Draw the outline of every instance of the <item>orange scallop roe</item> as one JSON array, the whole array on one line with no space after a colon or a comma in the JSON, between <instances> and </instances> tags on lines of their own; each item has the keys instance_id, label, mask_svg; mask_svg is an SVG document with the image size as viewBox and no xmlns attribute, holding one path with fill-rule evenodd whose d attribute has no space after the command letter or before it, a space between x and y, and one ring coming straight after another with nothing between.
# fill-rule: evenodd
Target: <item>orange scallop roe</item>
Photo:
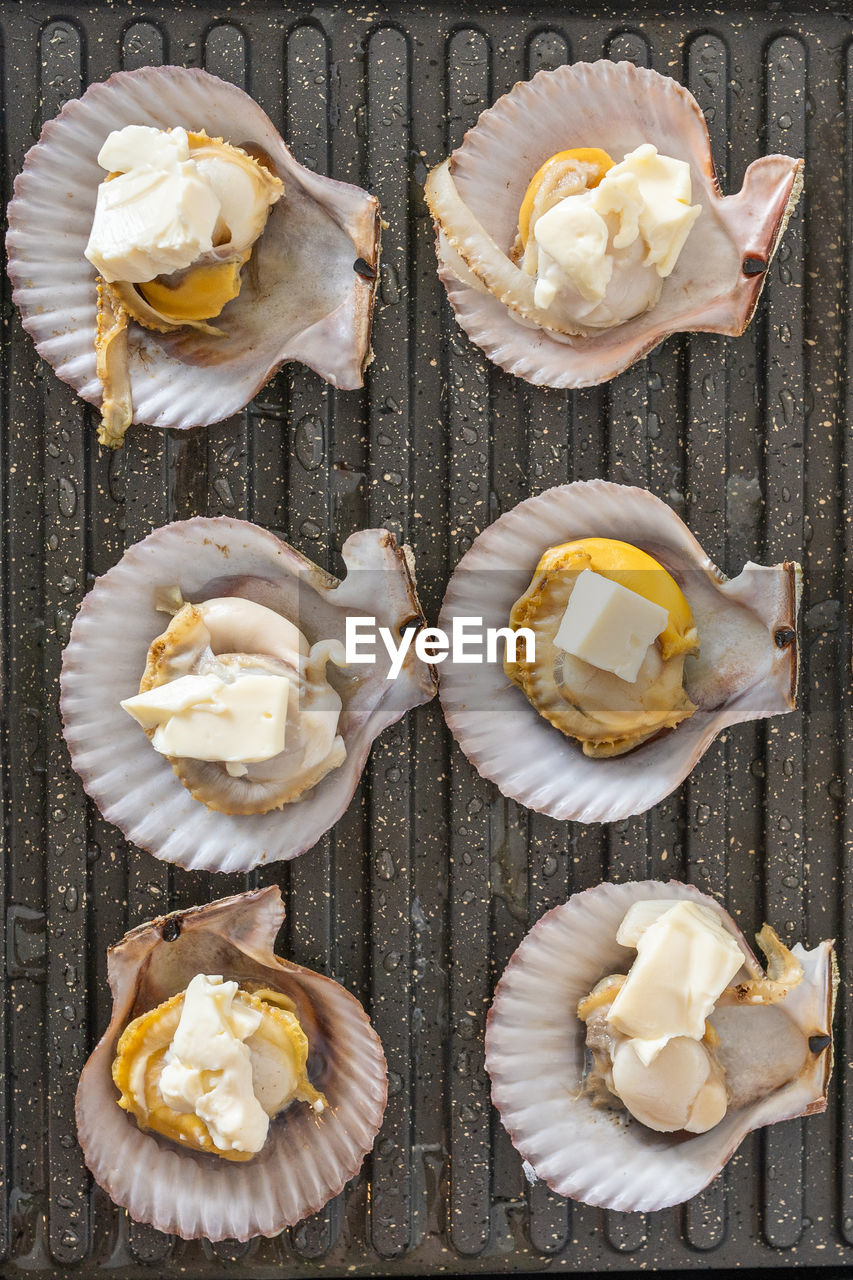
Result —
<instances>
[{"instance_id":1,"label":"orange scallop roe","mask_svg":"<svg viewBox=\"0 0 853 1280\"><path fill-rule=\"evenodd\" d=\"M555 164L573 160L577 163L590 166L592 171L587 181L588 189L596 187L615 162L603 149L593 147L573 149L562 151L550 157L537 171L528 186L519 211L519 231L522 244L526 245L529 233L529 225L535 199L548 170Z\"/></svg>"}]
</instances>

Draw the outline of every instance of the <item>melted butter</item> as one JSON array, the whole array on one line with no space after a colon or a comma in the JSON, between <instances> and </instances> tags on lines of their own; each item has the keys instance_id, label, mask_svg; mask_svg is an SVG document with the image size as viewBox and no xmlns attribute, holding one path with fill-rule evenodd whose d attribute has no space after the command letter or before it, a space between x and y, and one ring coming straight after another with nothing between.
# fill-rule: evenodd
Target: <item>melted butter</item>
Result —
<instances>
[{"instance_id":1,"label":"melted butter","mask_svg":"<svg viewBox=\"0 0 853 1280\"><path fill-rule=\"evenodd\" d=\"M263 1017L257 1010L234 1001L239 987L236 982L223 982L221 977L199 974L192 979L187 988L179 1024L165 1055L159 1081L159 1090L165 1102L178 1114L193 1113L203 1121L216 1147L256 1153L263 1146L269 1127L269 1116L255 1096L250 1052L245 1042L260 1026Z\"/></svg>"},{"instance_id":2,"label":"melted butter","mask_svg":"<svg viewBox=\"0 0 853 1280\"><path fill-rule=\"evenodd\" d=\"M604 171L597 183L559 200L540 215L531 228L537 247L535 303L546 310L559 299L567 317L596 328L619 324L652 306L659 295L662 280L672 272L692 226L702 209L699 205L691 206L691 174L687 163L658 153L652 144L644 144ZM529 226L531 209L523 205Z\"/></svg>"},{"instance_id":3,"label":"melted butter","mask_svg":"<svg viewBox=\"0 0 853 1280\"><path fill-rule=\"evenodd\" d=\"M586 1047L594 1063L585 1075L585 1088L594 1105L611 1105L614 1094L634 1118L655 1131L703 1133L720 1123L727 1111L766 1095L796 1077L807 1054L801 1031L775 1023L771 1006L802 979L802 967L766 924L757 938L768 959L768 976L730 985L744 961L741 948L713 909L682 899L649 899L635 902L623 919L615 937L620 946L637 948L638 956L627 975L613 974L603 978L578 1005L578 1016L586 1025ZM763 1034L767 1045L759 1065L745 1072L740 1059L744 1038ZM740 1018L752 1002L765 1006L752 1027L732 1033L732 1018ZM703 1007L719 1021L700 1022Z\"/></svg>"},{"instance_id":4,"label":"melted butter","mask_svg":"<svg viewBox=\"0 0 853 1280\"><path fill-rule=\"evenodd\" d=\"M647 248L644 266L653 267L661 278L669 276L674 268L691 228L701 211L701 205L691 206L692 188L689 165L685 162L659 153L652 144L643 144L610 170L607 176L608 187L614 192L619 191L618 202L624 200L631 209L624 243L630 243L638 234ZM616 237L613 242L616 248L622 247ZM636 208L636 228L632 220Z\"/></svg>"},{"instance_id":5,"label":"melted butter","mask_svg":"<svg viewBox=\"0 0 853 1280\"><path fill-rule=\"evenodd\" d=\"M140 126L130 126L109 136L99 154L99 164L116 174L98 187L95 215L85 254L106 281L143 282L161 274L185 269L213 246L213 235L220 209L219 200L209 185L198 176L189 155L189 141L185 130L162 131Z\"/></svg>"},{"instance_id":6,"label":"melted butter","mask_svg":"<svg viewBox=\"0 0 853 1280\"><path fill-rule=\"evenodd\" d=\"M203 134L189 134L182 128L164 130L134 125L111 132L98 154L98 162L110 175L98 188L95 213L85 255L106 281L141 284L188 269L217 245L228 244L229 261L197 266L190 279L152 285L143 296L168 320L178 322L215 317L239 290L239 271L264 226L270 207L282 196L282 184L243 153Z\"/></svg>"},{"instance_id":7,"label":"melted butter","mask_svg":"<svg viewBox=\"0 0 853 1280\"><path fill-rule=\"evenodd\" d=\"M307 1103L320 1115L327 1103L307 1077L308 1042L291 1001L280 993L251 982L254 992L215 975L196 975L187 988L132 1021L119 1039L111 1072L120 1094L119 1105L134 1115L138 1123L175 1142L234 1161L247 1161L261 1148L267 1136L269 1120L296 1099Z\"/></svg>"}]
</instances>

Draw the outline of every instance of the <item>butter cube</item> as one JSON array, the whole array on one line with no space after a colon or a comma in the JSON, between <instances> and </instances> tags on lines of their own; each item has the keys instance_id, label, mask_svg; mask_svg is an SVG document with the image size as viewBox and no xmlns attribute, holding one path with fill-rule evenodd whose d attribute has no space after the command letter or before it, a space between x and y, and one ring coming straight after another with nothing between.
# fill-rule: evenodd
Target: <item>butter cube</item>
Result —
<instances>
[{"instance_id":1,"label":"butter cube","mask_svg":"<svg viewBox=\"0 0 853 1280\"><path fill-rule=\"evenodd\" d=\"M669 619L668 611L618 583L588 569L581 572L576 580L565 611L554 638L555 645L570 654L602 670L611 672L627 682L635 683L649 647L666 627Z\"/></svg>"},{"instance_id":2,"label":"butter cube","mask_svg":"<svg viewBox=\"0 0 853 1280\"><path fill-rule=\"evenodd\" d=\"M126 700L121 705L145 728L155 730L151 744L162 754L171 757L242 764L267 760L284 750L286 721L290 681L284 676L246 673L227 683L216 676L186 676Z\"/></svg>"},{"instance_id":3,"label":"butter cube","mask_svg":"<svg viewBox=\"0 0 853 1280\"><path fill-rule=\"evenodd\" d=\"M640 1049L641 1060L647 1063L653 1060L669 1040L679 1035L701 1040L706 1021L719 997L745 962L743 952L735 939L712 912L696 903L681 901L643 929L637 941L637 956L609 1011L608 1020L616 1030L639 1041L656 1042Z\"/></svg>"}]
</instances>

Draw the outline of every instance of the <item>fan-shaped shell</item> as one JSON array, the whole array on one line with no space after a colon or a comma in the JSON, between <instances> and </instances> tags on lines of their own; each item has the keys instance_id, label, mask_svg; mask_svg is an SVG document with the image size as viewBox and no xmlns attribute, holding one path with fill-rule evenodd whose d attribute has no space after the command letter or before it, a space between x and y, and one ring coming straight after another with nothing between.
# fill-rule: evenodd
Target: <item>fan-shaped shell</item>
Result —
<instances>
[{"instance_id":1,"label":"fan-shaped shell","mask_svg":"<svg viewBox=\"0 0 853 1280\"><path fill-rule=\"evenodd\" d=\"M77 1133L89 1169L110 1197L138 1220L183 1237L245 1240L256 1235L274 1235L324 1206L358 1170L381 1125L387 1096L386 1064L381 1045L360 1003L335 981L276 956L272 945L285 914L277 885L154 920L131 931L108 952L108 976L114 1004L109 1025L83 1069L76 1096ZM248 1163L234 1163L182 1147L150 1131L143 1131L120 1106L110 1069L120 1034L129 1021L182 990L198 972L222 974L227 979L260 981L291 997L309 1042L308 1072L313 1084L324 1093L329 1105L320 1117L309 1107L295 1103L272 1122L264 1148Z\"/></svg>"},{"instance_id":2,"label":"fan-shaped shell","mask_svg":"<svg viewBox=\"0 0 853 1280\"><path fill-rule=\"evenodd\" d=\"M459 196L477 222L468 235L454 235L452 209L432 203L439 232L437 246L440 274L457 319L470 338L500 367L533 383L566 388L599 384L617 375L674 331L707 331L738 335L744 330L756 306L766 271L802 188L802 161L781 155L763 156L748 167L741 192L723 197L714 170L709 135L701 110L690 93L670 78L626 62L597 61L539 72L532 80L519 83L482 115L450 158L450 172ZM661 153L690 163L693 201L703 210L657 303L650 310L621 325L586 337L562 338L520 320L485 287L478 275L484 256L483 232L495 243L484 253L508 254L517 230L519 209L530 178L547 158L566 147L600 146L617 161L644 142L652 142Z\"/></svg>"},{"instance_id":3,"label":"fan-shaped shell","mask_svg":"<svg viewBox=\"0 0 853 1280\"><path fill-rule=\"evenodd\" d=\"M264 111L242 90L200 69L148 67L116 74L90 88L45 125L39 142L28 152L8 212L8 268L22 320L43 358L85 399L100 406L103 391L96 373L94 341L97 303L94 269L84 257L99 184L105 178L96 156L109 131L133 124L201 130L254 152L284 183L285 195L274 207L243 276L242 291L215 322L224 338L187 329L165 336L134 326L129 352L135 422L183 429L215 422L240 410L286 360L301 360L333 385L345 389L360 387L368 353L375 280L357 274L353 265L362 258L374 276L379 252L379 208L376 199L359 188L318 175L297 163Z\"/></svg>"},{"instance_id":4,"label":"fan-shaped shell","mask_svg":"<svg viewBox=\"0 0 853 1280\"><path fill-rule=\"evenodd\" d=\"M411 647L397 679L386 679L390 662L380 651L376 664L330 675L344 702L338 727L347 748L346 759L300 800L265 814L232 816L210 810L192 797L119 702L137 692L150 642L164 630L164 615L154 608L157 591L177 585L191 601L232 594L256 600L296 622L308 639L344 639L347 614L373 616L396 635L401 625L421 619L410 552L383 529L353 533L341 550L348 574L341 583L262 528L233 518L198 518L165 526L129 549L118 564L98 580L83 602L63 657L60 705L73 766L107 820L118 826L129 839L160 858L193 870L246 871L259 863L294 858L315 844L345 811L357 786L374 738L387 726L434 695L433 669L418 660Z\"/></svg>"},{"instance_id":5,"label":"fan-shaped shell","mask_svg":"<svg viewBox=\"0 0 853 1280\"><path fill-rule=\"evenodd\" d=\"M631 904L644 899L690 898L715 911L744 950L744 977L758 976L761 967L732 919L717 902L686 884L649 881L616 885L606 883L576 895L541 918L517 948L499 982L487 1020L486 1067L491 1079L493 1100L516 1149L538 1175L557 1193L614 1210L654 1211L688 1200L716 1177L748 1132L769 1123L824 1110L832 1064L831 1029L835 982L832 942L826 942L808 952L798 943L792 950L805 969L802 981L779 1005L806 1037L818 1037L799 1076L772 1093L727 1115L711 1131L689 1138L652 1132L625 1114L595 1108L587 1096L578 1096L584 1065L585 1028L576 1015L577 1002L606 974L626 971L635 954L616 943L616 931ZM756 1037L755 1054L764 1053L760 1037Z\"/></svg>"},{"instance_id":6,"label":"fan-shaped shell","mask_svg":"<svg viewBox=\"0 0 853 1280\"><path fill-rule=\"evenodd\" d=\"M624 755L606 759L585 758L578 744L552 727L507 677L500 663L458 664L450 656L441 668L440 696L447 723L463 751L479 771L509 797L558 819L610 822L650 809L680 784L717 735L728 725L790 711L794 707L797 673L796 624L799 594L798 566L788 563L768 568L748 563L738 577L729 581L709 559L677 514L647 491L600 480L557 486L516 506L478 536L453 573L442 606L438 625L450 633L454 618L482 617L484 627L506 627L512 605L528 586L544 550L587 535L626 541L650 553L674 576L690 605L700 636L700 655L685 662L685 688L698 710L674 729Z\"/></svg>"}]
</instances>

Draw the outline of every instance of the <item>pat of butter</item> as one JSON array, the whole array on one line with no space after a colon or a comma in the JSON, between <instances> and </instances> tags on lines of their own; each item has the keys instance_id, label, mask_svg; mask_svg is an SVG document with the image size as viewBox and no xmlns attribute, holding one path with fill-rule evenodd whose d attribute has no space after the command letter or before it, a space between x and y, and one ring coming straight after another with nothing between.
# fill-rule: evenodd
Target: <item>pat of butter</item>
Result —
<instances>
[{"instance_id":1,"label":"pat of butter","mask_svg":"<svg viewBox=\"0 0 853 1280\"><path fill-rule=\"evenodd\" d=\"M600 304L608 292L625 295L613 298L622 314L611 321L618 324L651 303L642 304L642 276L653 268L653 278L660 280L671 274L695 220L701 212L701 205L691 205L691 169L686 162L659 153L651 143L642 144L607 171L597 187L564 197L538 217L532 231L541 255L534 298L537 307L548 308L567 282L586 303ZM644 252L634 268L623 262L614 281L614 251L627 250L638 239Z\"/></svg>"},{"instance_id":2,"label":"pat of butter","mask_svg":"<svg viewBox=\"0 0 853 1280\"><path fill-rule=\"evenodd\" d=\"M169 130L161 130L150 126L130 125L118 130L113 130L103 144L97 158L99 166L109 172L124 173L143 164L163 167L188 160L190 156L189 141L187 131L179 127Z\"/></svg>"},{"instance_id":3,"label":"pat of butter","mask_svg":"<svg viewBox=\"0 0 853 1280\"><path fill-rule=\"evenodd\" d=\"M668 1041L679 1035L700 1040L704 1034L706 1020L713 1010L716 1001L744 964L744 955L739 945L714 913L696 903L681 900L643 929L637 941L637 956L608 1013L608 1021L619 1032L635 1039L635 1050L643 1062L651 1062ZM645 1047L639 1041L656 1042Z\"/></svg>"},{"instance_id":4,"label":"pat of butter","mask_svg":"<svg viewBox=\"0 0 853 1280\"><path fill-rule=\"evenodd\" d=\"M255 1094L250 1047L245 1043L261 1025L262 1017L258 1011L235 1000L239 985L234 981L223 982L222 976L198 974L190 982L186 990L180 1020L171 1044L166 1051L158 1085L164 1101L178 1113L194 1113L205 1122L214 1144L221 1150L260 1151L268 1133L269 1117Z\"/></svg>"},{"instance_id":5,"label":"pat of butter","mask_svg":"<svg viewBox=\"0 0 853 1280\"><path fill-rule=\"evenodd\" d=\"M284 750L288 698L290 681L284 676L245 673L228 683L215 676L185 676L121 702L122 707L145 728L155 730L152 743L156 750L170 757L243 764L268 760Z\"/></svg>"},{"instance_id":6,"label":"pat of butter","mask_svg":"<svg viewBox=\"0 0 853 1280\"><path fill-rule=\"evenodd\" d=\"M146 126L133 125L111 132L99 152L98 163L114 176L102 183L98 189L94 219L85 255L107 281L146 282L190 267L215 244L228 244L235 255L248 252L264 226L270 205L280 198L282 187L276 178L265 184L255 181L258 172L215 143L193 149L185 129L160 130Z\"/></svg>"},{"instance_id":7,"label":"pat of butter","mask_svg":"<svg viewBox=\"0 0 853 1280\"><path fill-rule=\"evenodd\" d=\"M99 165L119 175L99 185L94 217L85 255L107 282L124 281L139 283L189 267L202 254L212 249L214 231L220 214L220 200L191 160L186 130L161 131L144 126L128 126L109 135L98 154Z\"/></svg>"},{"instance_id":8,"label":"pat of butter","mask_svg":"<svg viewBox=\"0 0 853 1280\"><path fill-rule=\"evenodd\" d=\"M535 225L534 233L538 246L571 282L585 300L598 303L604 296L613 271L612 259L607 255L608 237L607 225L585 194L563 199L539 217ZM551 272L537 280L534 301L538 307L548 307L556 294L558 285Z\"/></svg>"},{"instance_id":9,"label":"pat of butter","mask_svg":"<svg viewBox=\"0 0 853 1280\"><path fill-rule=\"evenodd\" d=\"M210 187L197 176L194 164L188 161L163 168L143 165L99 185L93 223L85 255L107 282L124 281L139 283L189 267L201 254L210 250L221 205Z\"/></svg>"},{"instance_id":10,"label":"pat of butter","mask_svg":"<svg viewBox=\"0 0 853 1280\"><path fill-rule=\"evenodd\" d=\"M668 624L669 614L667 610L625 587L586 568L578 575L565 611L554 638L554 644L568 653L602 670L611 672L627 682L635 682L649 647Z\"/></svg>"}]
</instances>

